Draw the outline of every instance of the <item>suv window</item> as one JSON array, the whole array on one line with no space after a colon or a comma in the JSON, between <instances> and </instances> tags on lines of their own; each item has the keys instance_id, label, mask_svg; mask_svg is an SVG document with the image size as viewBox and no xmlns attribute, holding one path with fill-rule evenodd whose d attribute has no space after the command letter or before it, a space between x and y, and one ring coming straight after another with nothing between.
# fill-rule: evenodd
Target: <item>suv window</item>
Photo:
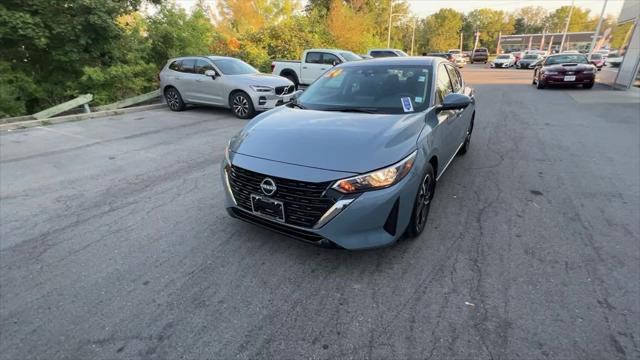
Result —
<instances>
[{"instance_id":1,"label":"suv window","mask_svg":"<svg viewBox=\"0 0 640 360\"><path fill-rule=\"evenodd\" d=\"M373 58L382 57L393 57L398 55L391 51L371 51L370 56L375 57Z\"/></svg>"},{"instance_id":2,"label":"suv window","mask_svg":"<svg viewBox=\"0 0 640 360\"><path fill-rule=\"evenodd\" d=\"M183 59L181 62L181 66L179 71L187 73L194 73L195 64L196 60L194 59Z\"/></svg>"},{"instance_id":3,"label":"suv window","mask_svg":"<svg viewBox=\"0 0 640 360\"><path fill-rule=\"evenodd\" d=\"M175 60L177 61L173 61L169 66L169 69L172 70L176 71L180 71L181 64L181 60Z\"/></svg>"},{"instance_id":4,"label":"suv window","mask_svg":"<svg viewBox=\"0 0 640 360\"><path fill-rule=\"evenodd\" d=\"M315 63L319 64L322 63L322 54L317 52L308 52L306 56L305 62L308 63Z\"/></svg>"},{"instance_id":5,"label":"suv window","mask_svg":"<svg viewBox=\"0 0 640 360\"><path fill-rule=\"evenodd\" d=\"M444 64L440 64L437 71L436 80L436 104L442 104L445 96L454 91L453 90L448 72Z\"/></svg>"},{"instance_id":6,"label":"suv window","mask_svg":"<svg viewBox=\"0 0 640 360\"><path fill-rule=\"evenodd\" d=\"M208 62L207 61L202 59L198 59L195 64L195 73L204 75L206 70L214 70L213 66Z\"/></svg>"},{"instance_id":7,"label":"suv window","mask_svg":"<svg viewBox=\"0 0 640 360\"><path fill-rule=\"evenodd\" d=\"M447 65L445 65L451 81L453 89L453 92L458 92L462 87L462 81L460 75L457 70L451 66Z\"/></svg>"},{"instance_id":8,"label":"suv window","mask_svg":"<svg viewBox=\"0 0 640 360\"><path fill-rule=\"evenodd\" d=\"M324 64L333 65L335 61L337 63L338 63L342 62L339 59L339 58L332 54L327 53L323 53L322 57L323 61Z\"/></svg>"}]
</instances>

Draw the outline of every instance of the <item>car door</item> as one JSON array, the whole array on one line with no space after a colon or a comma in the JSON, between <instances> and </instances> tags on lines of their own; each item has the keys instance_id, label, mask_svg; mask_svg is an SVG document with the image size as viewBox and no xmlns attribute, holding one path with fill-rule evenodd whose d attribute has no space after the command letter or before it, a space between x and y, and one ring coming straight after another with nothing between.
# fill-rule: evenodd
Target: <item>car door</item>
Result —
<instances>
[{"instance_id":1,"label":"car door","mask_svg":"<svg viewBox=\"0 0 640 360\"><path fill-rule=\"evenodd\" d=\"M438 138L436 140L436 145L440 150L441 156L447 160L441 164L445 166L455 153L460 143L457 129L455 127L455 121L458 114L458 110L443 110L437 112L437 116L439 132ZM445 63L440 63L437 68L435 82L436 89L435 94L435 105L441 105L447 95L453 92L453 87Z\"/></svg>"},{"instance_id":2,"label":"car door","mask_svg":"<svg viewBox=\"0 0 640 360\"><path fill-rule=\"evenodd\" d=\"M201 103L216 105L224 105L224 91L223 80L220 75L220 72L216 70L212 63L205 59L196 59L194 71L194 97L198 100L194 100ZM215 78L205 75L206 70L211 70L215 71L217 75Z\"/></svg>"},{"instance_id":3,"label":"car door","mask_svg":"<svg viewBox=\"0 0 640 360\"><path fill-rule=\"evenodd\" d=\"M180 69L180 74L177 80L177 87L181 94L184 100L188 102L198 102L197 92L198 87L196 83L197 78L195 72L194 74L196 59L194 58L186 58L182 59Z\"/></svg>"},{"instance_id":4,"label":"car door","mask_svg":"<svg viewBox=\"0 0 640 360\"><path fill-rule=\"evenodd\" d=\"M469 106L465 108L455 111L455 117L452 122L455 134L457 137L457 144L460 144L465 140L466 132L469 127L472 115L472 107ZM454 67L447 64L446 66L451 82L453 92L469 96L473 99L473 95L470 89L465 86L460 72Z\"/></svg>"},{"instance_id":5,"label":"car door","mask_svg":"<svg viewBox=\"0 0 640 360\"><path fill-rule=\"evenodd\" d=\"M311 84L318 78L327 70L331 67L323 63L323 52L308 52L305 57L305 61L302 65L301 74L302 82L305 84Z\"/></svg>"}]
</instances>

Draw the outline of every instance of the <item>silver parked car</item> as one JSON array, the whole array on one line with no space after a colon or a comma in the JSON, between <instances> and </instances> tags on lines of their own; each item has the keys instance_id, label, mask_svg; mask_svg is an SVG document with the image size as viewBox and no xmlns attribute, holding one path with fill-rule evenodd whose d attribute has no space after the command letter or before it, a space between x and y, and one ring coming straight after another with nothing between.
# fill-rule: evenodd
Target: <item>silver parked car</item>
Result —
<instances>
[{"instance_id":1,"label":"silver parked car","mask_svg":"<svg viewBox=\"0 0 640 360\"><path fill-rule=\"evenodd\" d=\"M288 102L296 95L294 85L291 81L283 77L274 75L261 73L250 65L236 58L217 56L195 56L191 57L182 57L169 60L159 75L162 92L170 109L174 111L182 111L187 104L204 104L230 108L237 117L244 119L253 117L256 112L267 110Z\"/></svg>"}]
</instances>

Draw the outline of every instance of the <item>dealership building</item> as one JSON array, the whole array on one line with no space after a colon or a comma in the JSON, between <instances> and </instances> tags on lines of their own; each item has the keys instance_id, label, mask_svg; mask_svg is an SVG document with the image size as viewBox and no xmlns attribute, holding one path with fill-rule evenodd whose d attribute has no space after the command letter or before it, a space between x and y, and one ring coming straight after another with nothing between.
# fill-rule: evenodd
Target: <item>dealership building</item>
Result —
<instances>
[{"instance_id":1,"label":"dealership building","mask_svg":"<svg viewBox=\"0 0 640 360\"><path fill-rule=\"evenodd\" d=\"M564 33L547 33L543 34L501 35L498 44L501 51L505 52L509 52L525 50L543 50L553 52L559 50L563 37ZM573 32L567 33L564 43L563 50L569 50L588 51L591 45L595 32Z\"/></svg>"}]
</instances>

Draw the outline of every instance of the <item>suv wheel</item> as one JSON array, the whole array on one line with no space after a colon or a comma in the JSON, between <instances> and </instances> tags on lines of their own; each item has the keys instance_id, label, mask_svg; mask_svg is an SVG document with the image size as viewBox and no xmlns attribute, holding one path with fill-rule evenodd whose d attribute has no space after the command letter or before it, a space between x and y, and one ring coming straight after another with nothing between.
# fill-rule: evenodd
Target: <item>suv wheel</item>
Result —
<instances>
[{"instance_id":1,"label":"suv wheel","mask_svg":"<svg viewBox=\"0 0 640 360\"><path fill-rule=\"evenodd\" d=\"M185 104L179 92L176 88L170 87L165 90L165 99L170 110L175 111L181 111L185 109Z\"/></svg>"},{"instance_id":2,"label":"suv wheel","mask_svg":"<svg viewBox=\"0 0 640 360\"><path fill-rule=\"evenodd\" d=\"M235 116L242 119L247 119L252 118L255 114L254 106L250 97L246 93L242 92L237 92L232 94L230 100L231 108Z\"/></svg>"}]
</instances>

